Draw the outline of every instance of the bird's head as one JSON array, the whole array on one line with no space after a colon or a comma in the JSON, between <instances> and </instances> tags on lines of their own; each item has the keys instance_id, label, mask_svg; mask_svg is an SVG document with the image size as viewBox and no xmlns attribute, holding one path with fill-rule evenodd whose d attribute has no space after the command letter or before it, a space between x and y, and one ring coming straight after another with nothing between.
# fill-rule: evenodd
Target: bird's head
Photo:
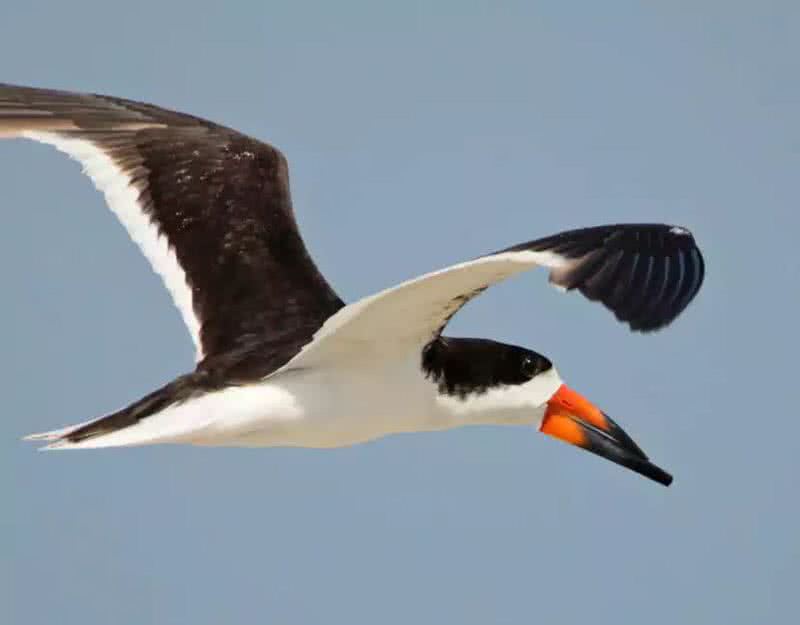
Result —
<instances>
[{"instance_id":1,"label":"bird's head","mask_svg":"<svg viewBox=\"0 0 800 625\"><path fill-rule=\"evenodd\" d=\"M589 400L563 383L556 369L548 358L529 349L482 339L443 338L427 347L423 355L423 367L428 377L437 383L442 406L465 422L480 423L537 423L541 432L601 456L666 486L672 482L672 476L653 464L639 447L618 424Z\"/></svg>"}]
</instances>

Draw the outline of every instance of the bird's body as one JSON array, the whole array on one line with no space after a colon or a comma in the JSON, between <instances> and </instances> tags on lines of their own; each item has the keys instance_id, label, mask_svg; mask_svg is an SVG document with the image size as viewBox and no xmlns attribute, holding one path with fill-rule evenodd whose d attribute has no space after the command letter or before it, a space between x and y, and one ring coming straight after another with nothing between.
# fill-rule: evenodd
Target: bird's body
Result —
<instances>
[{"instance_id":1,"label":"bird's body","mask_svg":"<svg viewBox=\"0 0 800 625\"><path fill-rule=\"evenodd\" d=\"M166 284L197 347L197 368L119 411L88 422L29 437L60 449L178 443L201 445L334 447L356 444L393 433L428 431L478 424L537 424L540 430L604 456L667 485L671 481L609 417L564 385L550 360L531 350L486 340L445 337L441 332L458 309L491 285L535 266L548 268L552 284L601 302L634 330L649 331L666 326L687 307L703 283L703 260L691 234L683 228L656 224L626 224L579 229L528 242L415 278L346 306L316 268L297 229L290 200L286 160L275 148L212 122L145 104L106 96L0 85L0 138L26 138L50 144L78 160Z\"/></svg>"},{"instance_id":2,"label":"bird's body","mask_svg":"<svg viewBox=\"0 0 800 625\"><path fill-rule=\"evenodd\" d=\"M340 367L281 372L263 381L203 394L175 404L131 426L79 442L66 444L73 448L86 448L164 443L179 443L212 446L266 447L277 446L321 448L348 446L396 433L434 431L469 425L538 423L545 409L522 390L519 394L519 402L510 404L506 396L494 398L490 392L482 397L483 406L458 398L449 398L440 394L435 383L424 376L416 358L410 356L404 359L380 362L366 361ZM544 392L551 396L561 383L555 374L547 380Z\"/></svg>"},{"instance_id":3,"label":"bird's body","mask_svg":"<svg viewBox=\"0 0 800 625\"><path fill-rule=\"evenodd\" d=\"M99 447L164 443L180 443L213 446L238 446L253 447L286 446L321 448L352 445L394 432L435 429L435 387L419 375L419 369L409 360L402 363L385 363L381 366L285 372L261 381L205 393L175 404L128 427L75 443L66 443L72 447Z\"/></svg>"}]
</instances>

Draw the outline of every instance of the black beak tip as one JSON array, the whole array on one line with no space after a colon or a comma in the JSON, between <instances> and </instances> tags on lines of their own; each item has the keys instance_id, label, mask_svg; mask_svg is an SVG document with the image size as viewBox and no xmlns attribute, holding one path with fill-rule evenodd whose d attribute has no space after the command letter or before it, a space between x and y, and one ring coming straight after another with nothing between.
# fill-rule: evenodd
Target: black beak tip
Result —
<instances>
[{"instance_id":1,"label":"black beak tip","mask_svg":"<svg viewBox=\"0 0 800 625\"><path fill-rule=\"evenodd\" d=\"M609 425L608 432L602 431L597 428L586 426L587 444L583 447L589 451L605 458L665 486L669 486L673 482L673 476L651 462L638 445L611 419L606 415Z\"/></svg>"},{"instance_id":2,"label":"black beak tip","mask_svg":"<svg viewBox=\"0 0 800 625\"><path fill-rule=\"evenodd\" d=\"M640 456L624 449L615 449L615 453L607 454L609 459L666 487L670 486L673 480L673 476L656 465L650 462L648 458L643 454Z\"/></svg>"},{"instance_id":3,"label":"black beak tip","mask_svg":"<svg viewBox=\"0 0 800 625\"><path fill-rule=\"evenodd\" d=\"M641 470L634 468L634 470L666 487L670 486L673 480L673 476L657 466L649 462L645 462Z\"/></svg>"}]
</instances>

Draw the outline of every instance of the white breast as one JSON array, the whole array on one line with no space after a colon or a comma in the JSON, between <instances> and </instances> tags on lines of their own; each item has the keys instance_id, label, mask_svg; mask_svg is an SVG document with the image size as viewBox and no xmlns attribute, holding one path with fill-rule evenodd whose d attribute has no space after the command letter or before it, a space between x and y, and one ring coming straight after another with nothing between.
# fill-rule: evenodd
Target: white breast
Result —
<instances>
[{"instance_id":1,"label":"white breast","mask_svg":"<svg viewBox=\"0 0 800 625\"><path fill-rule=\"evenodd\" d=\"M439 430L478 424L535 424L540 421L545 403L562 382L554 368L525 384L486 390L483 394L462 398L440 394L435 384L424 377L416 356L393 362L375 362L370 366L349 366L344 362L340 367L287 371L266 380L260 387L261 407L255 419L253 411L243 412L240 419L228 417L220 424L224 428L203 439L193 438L195 444L257 446L338 447L360 443L394 433Z\"/></svg>"},{"instance_id":2,"label":"white breast","mask_svg":"<svg viewBox=\"0 0 800 625\"><path fill-rule=\"evenodd\" d=\"M194 432L180 442L207 445L335 447L352 445L398 432L435 430L454 426L436 407L436 387L422 376L418 358L409 358L398 362L375 362L371 367L342 365L338 367L285 371L253 387L253 398L258 397L259 406L253 410L241 408L238 416L230 414L214 425L210 424L201 432Z\"/></svg>"}]
</instances>

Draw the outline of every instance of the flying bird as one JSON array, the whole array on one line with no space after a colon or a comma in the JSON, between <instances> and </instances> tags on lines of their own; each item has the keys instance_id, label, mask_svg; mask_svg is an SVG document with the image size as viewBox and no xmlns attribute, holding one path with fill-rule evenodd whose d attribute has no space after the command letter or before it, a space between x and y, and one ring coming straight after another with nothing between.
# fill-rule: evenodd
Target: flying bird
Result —
<instances>
[{"instance_id":1,"label":"flying bird","mask_svg":"<svg viewBox=\"0 0 800 625\"><path fill-rule=\"evenodd\" d=\"M668 325L689 305L704 280L704 261L692 235L686 228L659 224L620 224L576 229L510 247L423 275L346 305L316 267L299 232L290 197L287 161L275 147L208 120L117 97L0 84L0 138L23 138L49 144L78 161L163 280L183 318L196 348L196 368L119 411L86 422L25 438L46 442L46 449L77 449L168 443L221 446L290 446L323 448L352 445L394 433L441 430L474 424L532 424L543 432L604 457L667 486L672 481L606 413L564 384L551 360L533 350L484 339L443 336L448 320L464 305L492 285L533 267L546 267L552 285L601 303L633 331L650 332Z\"/></svg>"}]
</instances>

